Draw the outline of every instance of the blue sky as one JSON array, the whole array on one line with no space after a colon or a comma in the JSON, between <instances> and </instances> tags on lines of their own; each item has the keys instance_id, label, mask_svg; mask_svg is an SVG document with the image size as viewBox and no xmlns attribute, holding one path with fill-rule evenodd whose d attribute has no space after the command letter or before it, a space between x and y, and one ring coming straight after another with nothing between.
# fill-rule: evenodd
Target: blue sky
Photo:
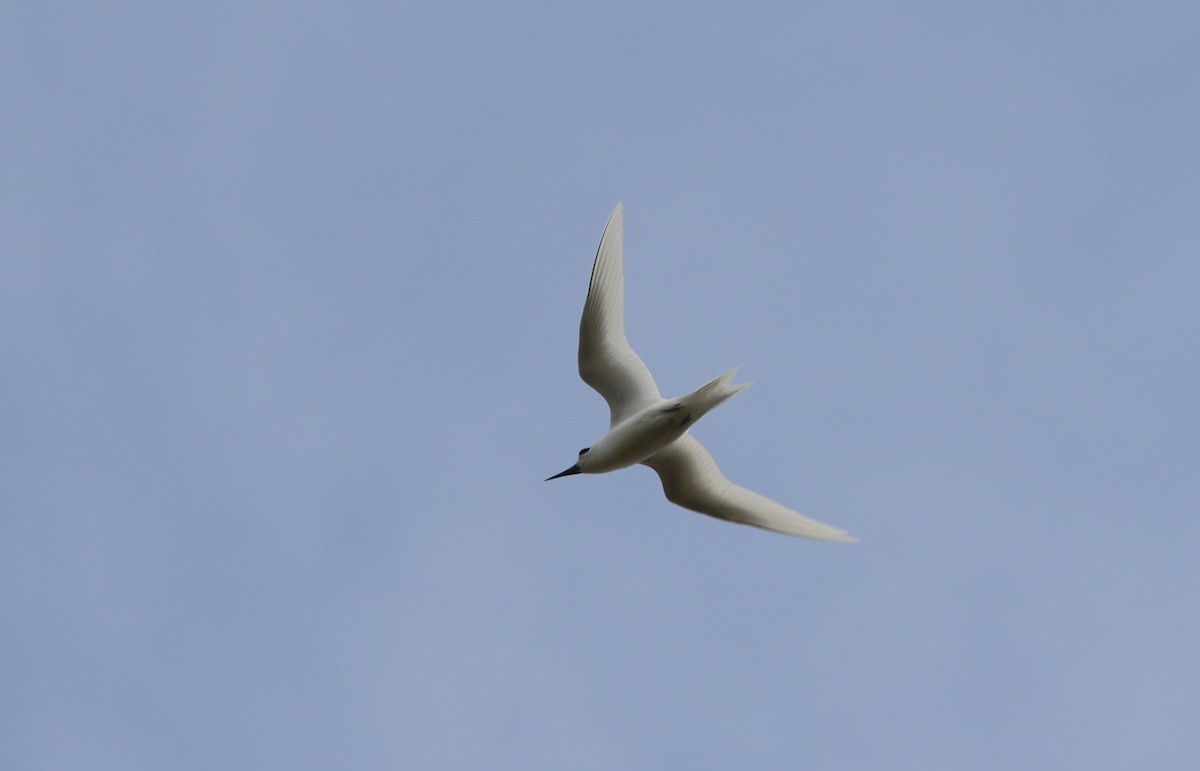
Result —
<instances>
[{"instance_id":1,"label":"blue sky","mask_svg":"<svg viewBox=\"0 0 1200 771\"><path fill-rule=\"evenodd\" d=\"M1200 751L1200 617L1196 603L1200 484L1200 53L1195 3L423 4L349 3L8 3L0 14L0 344L3 516L0 520L0 764L7 768L922 768L1193 768ZM627 333L666 393L684 393L738 362L753 385L694 429L731 478L862 537L854 546L807 542L710 520L668 505L648 468L542 483L606 428L607 407L575 374L576 328L597 239L615 201L626 203Z\"/></svg>"}]
</instances>

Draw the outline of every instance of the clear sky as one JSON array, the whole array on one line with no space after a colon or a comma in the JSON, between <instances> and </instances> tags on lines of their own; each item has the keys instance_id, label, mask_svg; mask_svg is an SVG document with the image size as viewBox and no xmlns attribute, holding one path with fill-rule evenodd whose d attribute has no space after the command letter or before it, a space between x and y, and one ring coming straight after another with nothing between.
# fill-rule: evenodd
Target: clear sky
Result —
<instances>
[{"instance_id":1,"label":"clear sky","mask_svg":"<svg viewBox=\"0 0 1200 771\"><path fill-rule=\"evenodd\" d=\"M1184 3L791 3L17 2L0 9L0 766L9 769L569 768L574 769L1194 769L1200 757L1200 399L1200 4ZM858 545L813 543L710 520L667 504L650 469L543 483L607 428L607 407L575 373L578 320L599 232L617 200L626 204L627 333L667 394L684 393L739 362L754 386L704 418L694 430L733 479L861 537Z\"/></svg>"}]
</instances>

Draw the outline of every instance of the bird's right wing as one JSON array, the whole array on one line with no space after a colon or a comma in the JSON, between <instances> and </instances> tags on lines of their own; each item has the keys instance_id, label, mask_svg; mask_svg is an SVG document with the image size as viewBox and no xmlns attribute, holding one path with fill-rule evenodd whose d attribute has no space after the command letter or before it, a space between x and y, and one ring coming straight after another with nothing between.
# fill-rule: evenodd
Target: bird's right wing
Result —
<instances>
[{"instance_id":1,"label":"bird's right wing","mask_svg":"<svg viewBox=\"0 0 1200 771\"><path fill-rule=\"evenodd\" d=\"M623 229L623 206L618 202L608 219L597 251L581 321L578 361L580 377L604 397L610 408L612 426L662 397L648 369L625 338L623 319L623 268L622 251Z\"/></svg>"},{"instance_id":2,"label":"bird's right wing","mask_svg":"<svg viewBox=\"0 0 1200 771\"><path fill-rule=\"evenodd\" d=\"M721 473L712 457L696 439L686 434L642 462L657 472L668 500L683 507L709 516L785 534L819 540L852 542L858 540L842 530L804 516L768 498L731 482Z\"/></svg>"}]
</instances>

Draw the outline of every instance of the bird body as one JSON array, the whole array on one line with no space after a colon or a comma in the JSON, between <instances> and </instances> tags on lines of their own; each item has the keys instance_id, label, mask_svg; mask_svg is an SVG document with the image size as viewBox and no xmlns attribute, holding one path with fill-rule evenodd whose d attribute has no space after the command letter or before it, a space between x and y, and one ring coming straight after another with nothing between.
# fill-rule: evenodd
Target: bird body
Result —
<instances>
[{"instance_id":1,"label":"bird body","mask_svg":"<svg viewBox=\"0 0 1200 771\"><path fill-rule=\"evenodd\" d=\"M822 540L847 541L857 540L839 529L803 516L764 496L737 485L725 478L703 446L687 432L701 417L749 385L731 383L736 367L678 399L663 399L647 367L625 339L623 319L623 208L619 202L609 217L597 251L581 322L578 362L581 378L604 397L610 406L610 427L607 433L579 454L576 464L546 480L582 473L603 473L642 463L658 473L667 499L683 507L713 517L796 536Z\"/></svg>"},{"instance_id":2,"label":"bird body","mask_svg":"<svg viewBox=\"0 0 1200 771\"><path fill-rule=\"evenodd\" d=\"M602 473L627 467L644 461L682 436L694 422L719 404L749 385L748 383L733 385L729 383L736 372L735 368L679 399L660 399L618 423L580 455L578 464L582 473Z\"/></svg>"}]
</instances>

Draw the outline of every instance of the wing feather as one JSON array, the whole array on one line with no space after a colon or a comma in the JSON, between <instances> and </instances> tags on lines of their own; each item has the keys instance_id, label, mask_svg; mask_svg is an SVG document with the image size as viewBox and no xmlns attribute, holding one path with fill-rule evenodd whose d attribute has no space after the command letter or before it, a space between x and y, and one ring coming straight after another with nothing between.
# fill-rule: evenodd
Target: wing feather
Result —
<instances>
[{"instance_id":1,"label":"wing feather","mask_svg":"<svg viewBox=\"0 0 1200 771\"><path fill-rule=\"evenodd\" d=\"M612 426L661 397L651 374L625 337L623 318L623 207L619 202L611 213L603 232L594 263L580 326L580 340L578 356L579 373L584 382L601 394L609 405Z\"/></svg>"},{"instance_id":2,"label":"wing feather","mask_svg":"<svg viewBox=\"0 0 1200 771\"><path fill-rule=\"evenodd\" d=\"M804 516L766 497L731 482L721 473L712 457L695 438L686 433L673 443L641 462L657 472L668 500L687 509L713 517L785 534L819 540L852 542L858 540L842 530Z\"/></svg>"}]
</instances>

